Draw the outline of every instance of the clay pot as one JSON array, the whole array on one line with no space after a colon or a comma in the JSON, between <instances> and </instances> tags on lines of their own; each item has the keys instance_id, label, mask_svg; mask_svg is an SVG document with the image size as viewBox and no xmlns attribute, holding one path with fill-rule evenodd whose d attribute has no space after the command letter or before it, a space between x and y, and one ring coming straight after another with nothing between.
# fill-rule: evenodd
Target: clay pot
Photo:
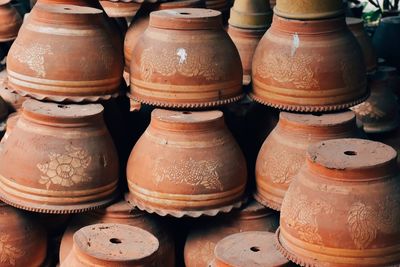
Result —
<instances>
[{"instance_id":1,"label":"clay pot","mask_svg":"<svg viewBox=\"0 0 400 267\"><path fill-rule=\"evenodd\" d=\"M101 10L92 8L68 5L53 5L41 4L35 6L21 29L20 33L10 49L7 59L8 76L10 89L24 96L30 96L42 100L77 102L86 101L96 101L118 95L118 89L122 79L122 55L110 33L110 29L106 24L106 20ZM34 38L35 42L30 41Z\"/></svg>"},{"instance_id":2,"label":"clay pot","mask_svg":"<svg viewBox=\"0 0 400 267\"><path fill-rule=\"evenodd\" d=\"M270 25L272 21L272 15L273 13L270 7L268 2L264 0L257 0L253 1L247 0L236 0L233 6L230 11L229 25L239 28L250 29L262 29L266 30Z\"/></svg>"},{"instance_id":3,"label":"clay pot","mask_svg":"<svg viewBox=\"0 0 400 267\"><path fill-rule=\"evenodd\" d=\"M363 128L366 133L379 133L392 131L399 126L399 110L396 96L388 84L387 77L384 70L382 72L379 68L376 74L370 76L369 82L369 86L371 90L371 95L366 101L352 108L358 118L363 124Z\"/></svg>"},{"instance_id":4,"label":"clay pot","mask_svg":"<svg viewBox=\"0 0 400 267\"><path fill-rule=\"evenodd\" d=\"M243 155L233 137L224 124L223 113L219 111L191 112L181 112L156 109L152 112L150 125L138 141L132 151L127 166L127 174L129 190L128 200L140 208L152 213L156 213L163 216L168 214L177 217L187 216L196 217L203 215L215 215L220 212L228 212L233 208L241 205L247 177L246 163Z\"/></svg>"},{"instance_id":5,"label":"clay pot","mask_svg":"<svg viewBox=\"0 0 400 267\"><path fill-rule=\"evenodd\" d=\"M188 9L160 10L162 11L151 12L149 26L137 43L133 51L130 72L131 87L130 98L141 103L164 107L187 108L197 108L218 106L236 101L243 97L242 86L242 69L239 54L234 44L222 27L220 12L206 9ZM165 35L171 38L165 39Z\"/></svg>"},{"instance_id":6,"label":"clay pot","mask_svg":"<svg viewBox=\"0 0 400 267\"><path fill-rule=\"evenodd\" d=\"M363 20L358 18L347 17L346 20L347 25L351 31L358 41L358 42L361 47L364 57L365 64L368 72L373 72L377 67L377 57L376 53L372 44L372 41L367 34L364 29L364 27Z\"/></svg>"},{"instance_id":7,"label":"clay pot","mask_svg":"<svg viewBox=\"0 0 400 267\"><path fill-rule=\"evenodd\" d=\"M341 110L355 105L363 101L367 96L366 70L361 49L357 41L347 27L344 17L311 21L291 20L275 16L270 28L261 40L255 52L252 69L253 90L251 96L260 103L281 109L295 111L305 111L309 112L318 111ZM329 1L319 1L324 3Z\"/></svg>"},{"instance_id":8,"label":"clay pot","mask_svg":"<svg viewBox=\"0 0 400 267\"><path fill-rule=\"evenodd\" d=\"M73 235L73 249L66 259L61 265L61 267L109 267L154 266L157 256L157 252L159 245L159 241L150 233L134 226L119 224L97 224L88 226L82 228Z\"/></svg>"},{"instance_id":9,"label":"clay pot","mask_svg":"<svg viewBox=\"0 0 400 267\"><path fill-rule=\"evenodd\" d=\"M290 260L303 266L355 266L359 267L368 266L397 266L400 262L399 242L400 238L400 231L398 224L400 217L400 189L399 170L396 162L397 152L389 146L376 142L357 139L339 139L321 142L311 145L308 150L306 164L293 181L289 188L283 201L280 222L280 228L277 232L277 247Z\"/></svg>"},{"instance_id":10,"label":"clay pot","mask_svg":"<svg viewBox=\"0 0 400 267\"><path fill-rule=\"evenodd\" d=\"M293 19L300 19L304 20L317 19L322 19L340 16L340 15L344 14L344 6L342 0L329 0L325 1L315 0L278 0L274 9L275 14L281 17Z\"/></svg>"},{"instance_id":11,"label":"clay pot","mask_svg":"<svg viewBox=\"0 0 400 267\"><path fill-rule=\"evenodd\" d=\"M373 37L373 44L377 52L379 57L384 58L387 62L389 64L396 67L396 68L400 69L400 53L398 49L400 42L399 44L398 34L400 30L400 16L393 17L386 17L381 20L380 24L376 30Z\"/></svg>"},{"instance_id":12,"label":"clay pot","mask_svg":"<svg viewBox=\"0 0 400 267\"><path fill-rule=\"evenodd\" d=\"M0 148L0 198L13 206L27 210L45 213L66 213L81 212L107 205L115 198L118 176L118 156L111 138L102 118L103 107L97 104L85 105L62 105L28 100L23 103L22 113L12 132Z\"/></svg>"},{"instance_id":13,"label":"clay pot","mask_svg":"<svg viewBox=\"0 0 400 267\"><path fill-rule=\"evenodd\" d=\"M355 114L349 110L345 112L329 114L301 114L281 112L278 124L265 141L258 155L256 166L256 191L254 197L262 204L276 210L280 210L284 196L294 178L304 164L306 159L306 151L309 145L324 140L353 137L360 137L361 135L357 127Z\"/></svg>"},{"instance_id":14,"label":"clay pot","mask_svg":"<svg viewBox=\"0 0 400 267\"><path fill-rule=\"evenodd\" d=\"M133 19L131 23L125 36L124 46L125 68L125 75L129 76L130 68L130 64L132 56L132 52L137 42L141 35L147 28L149 24L149 17L151 12L158 10L195 7L201 8L205 6L204 0L177 0L175 1L156 4L148 3L144 3L138 13Z\"/></svg>"},{"instance_id":15,"label":"clay pot","mask_svg":"<svg viewBox=\"0 0 400 267\"><path fill-rule=\"evenodd\" d=\"M160 242L160 245L158 253L160 261L158 266L175 267L175 259L174 242L173 238L161 223L161 221L156 217L133 208L126 201L120 201L104 209L97 210L92 212L79 215L73 219L64 234L62 240L60 250L60 262L62 263L71 251L73 243L73 234L81 228L88 225L100 223L116 223L134 226L145 230L156 236Z\"/></svg>"},{"instance_id":16,"label":"clay pot","mask_svg":"<svg viewBox=\"0 0 400 267\"><path fill-rule=\"evenodd\" d=\"M99 1L87 0L37 0L37 3L44 4L60 4L84 6L89 7L100 8L101 6L99 3Z\"/></svg>"},{"instance_id":17,"label":"clay pot","mask_svg":"<svg viewBox=\"0 0 400 267\"><path fill-rule=\"evenodd\" d=\"M21 109L22 105L22 103L27 99L24 97L19 95L8 90L8 81L7 74L8 76L6 69L0 71L0 97L6 102L7 106L9 112L15 112Z\"/></svg>"},{"instance_id":18,"label":"clay pot","mask_svg":"<svg viewBox=\"0 0 400 267\"><path fill-rule=\"evenodd\" d=\"M279 224L279 214L262 206L253 200L250 204L245 207L240 211L234 212L223 217L221 216L213 218L192 229L191 230L186 240L184 252L186 267L203 267L213 260L215 245L222 239L232 234L247 231L266 231L275 232Z\"/></svg>"},{"instance_id":19,"label":"clay pot","mask_svg":"<svg viewBox=\"0 0 400 267\"><path fill-rule=\"evenodd\" d=\"M14 40L17 37L20 26L21 27L22 23L22 19L21 17L15 8L10 4L11 0L0 0L0 42L6 42Z\"/></svg>"},{"instance_id":20,"label":"clay pot","mask_svg":"<svg viewBox=\"0 0 400 267\"><path fill-rule=\"evenodd\" d=\"M208 266L213 267L246 267L250 266L271 267L275 267L294 266L278 252L274 246L274 234L272 233L261 231L249 231L231 235L219 241L215 248L214 254L215 254L213 262Z\"/></svg>"},{"instance_id":21,"label":"clay pot","mask_svg":"<svg viewBox=\"0 0 400 267\"><path fill-rule=\"evenodd\" d=\"M31 216L24 212L7 205L4 203L0 202L0 244L2 249L0 254L1 258L1 266L7 267L22 266L41 266L46 257L47 239L46 233L40 224L37 223Z\"/></svg>"},{"instance_id":22,"label":"clay pot","mask_svg":"<svg viewBox=\"0 0 400 267\"><path fill-rule=\"evenodd\" d=\"M140 8L141 7L141 3L133 2L121 2L103 1L99 1L101 5L109 17L118 17L116 18L123 17L131 17L135 16L137 12Z\"/></svg>"},{"instance_id":23,"label":"clay pot","mask_svg":"<svg viewBox=\"0 0 400 267\"><path fill-rule=\"evenodd\" d=\"M18 113L13 113L8 116L8 117L5 124L5 132L3 137L0 142L0 143L4 143L15 127L16 124L20 116L20 114Z\"/></svg>"}]
</instances>

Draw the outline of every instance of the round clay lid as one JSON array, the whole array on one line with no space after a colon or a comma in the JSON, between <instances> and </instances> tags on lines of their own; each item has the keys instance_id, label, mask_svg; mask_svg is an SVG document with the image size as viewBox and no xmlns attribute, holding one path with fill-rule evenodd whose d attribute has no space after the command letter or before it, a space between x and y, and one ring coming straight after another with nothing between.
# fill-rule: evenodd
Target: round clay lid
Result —
<instances>
[{"instance_id":1,"label":"round clay lid","mask_svg":"<svg viewBox=\"0 0 400 267\"><path fill-rule=\"evenodd\" d=\"M348 110L343 112L337 113L314 113L306 114L302 113L298 113L280 112L280 120L284 121L297 126L325 127L331 126L351 124L355 124L356 117L353 111Z\"/></svg>"},{"instance_id":2,"label":"round clay lid","mask_svg":"<svg viewBox=\"0 0 400 267\"><path fill-rule=\"evenodd\" d=\"M214 10L210 9L196 8L181 8L177 9L171 9L156 11L151 13L150 16L149 26L158 28L169 29L195 30L218 29L222 29L222 21L221 12Z\"/></svg>"},{"instance_id":3,"label":"round clay lid","mask_svg":"<svg viewBox=\"0 0 400 267\"><path fill-rule=\"evenodd\" d=\"M124 264L124 266L131 264L146 264L151 263L152 259L156 254L159 247L159 243L158 239L148 232L137 227L120 224L94 224L82 228L75 233L73 237L74 247L84 254L86 256L97 262L108 263L106 262L113 263L115 267L119 263Z\"/></svg>"},{"instance_id":4,"label":"round clay lid","mask_svg":"<svg viewBox=\"0 0 400 267\"><path fill-rule=\"evenodd\" d=\"M104 109L101 104L64 104L45 102L30 99L25 101L22 105L22 114L24 118L28 118L40 121L47 123L59 123L86 122L90 120L101 118Z\"/></svg>"},{"instance_id":5,"label":"round clay lid","mask_svg":"<svg viewBox=\"0 0 400 267\"><path fill-rule=\"evenodd\" d=\"M348 172L353 170L357 170L359 175L361 170L365 170L368 173L373 173L377 170L384 171L379 176L379 178L393 172L393 169L396 165L397 152L391 147L382 143L360 139L344 138L346 139L337 139L320 142L310 145L307 152L307 158L313 165L320 166L331 171L339 171ZM347 175L342 179L351 178L350 173L347 177ZM366 174L362 174L360 179L364 178Z\"/></svg>"},{"instance_id":6,"label":"round clay lid","mask_svg":"<svg viewBox=\"0 0 400 267\"><path fill-rule=\"evenodd\" d=\"M93 25L93 23L97 24L98 20L96 19L102 19L102 15L103 11L100 9L89 7L73 5L57 4L41 3L37 5L32 9L30 17L33 17L37 20L42 21L48 23L75 25L86 25L88 24Z\"/></svg>"},{"instance_id":7,"label":"round clay lid","mask_svg":"<svg viewBox=\"0 0 400 267\"><path fill-rule=\"evenodd\" d=\"M273 233L258 231L251 231L231 235L219 241L216 246L214 252L216 266L224 266L247 267L284 266L290 262L282 256L276 249L274 245L274 235Z\"/></svg>"}]
</instances>

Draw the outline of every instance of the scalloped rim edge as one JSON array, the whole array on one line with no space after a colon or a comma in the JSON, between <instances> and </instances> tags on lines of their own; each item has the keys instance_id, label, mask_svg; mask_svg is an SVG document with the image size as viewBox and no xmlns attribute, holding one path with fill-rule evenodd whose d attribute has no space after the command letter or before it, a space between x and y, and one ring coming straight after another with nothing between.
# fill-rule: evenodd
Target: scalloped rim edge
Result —
<instances>
[{"instance_id":1,"label":"scalloped rim edge","mask_svg":"<svg viewBox=\"0 0 400 267\"><path fill-rule=\"evenodd\" d=\"M215 216L220 213L228 213L232 210L240 207L247 202L247 198L245 197L234 203L233 204L224 206L220 208L202 210L200 211L188 210L184 211L163 209L161 208L156 208L148 206L139 200L132 198L128 192L125 196L125 200L133 206L138 208L143 211L145 211L152 214L155 213L159 215L164 217L168 215L178 218L187 217L197 218L204 215L211 216Z\"/></svg>"},{"instance_id":2,"label":"scalloped rim edge","mask_svg":"<svg viewBox=\"0 0 400 267\"><path fill-rule=\"evenodd\" d=\"M368 90L365 95L356 100L342 104L332 105L312 106L314 105L305 106L307 105L292 105L272 103L262 99L260 97L256 96L252 93L249 93L249 95L250 99L254 100L254 101L267 106L281 110L296 112L326 112L343 110L352 107L361 103L365 101L370 95L370 91Z\"/></svg>"},{"instance_id":3,"label":"scalloped rim edge","mask_svg":"<svg viewBox=\"0 0 400 267\"><path fill-rule=\"evenodd\" d=\"M279 212L281 211L281 205L278 204L278 203L263 199L257 192L253 194L253 198L260 204L266 207Z\"/></svg>"},{"instance_id":4,"label":"scalloped rim edge","mask_svg":"<svg viewBox=\"0 0 400 267\"><path fill-rule=\"evenodd\" d=\"M128 92L127 94L128 98L143 104L164 108L201 108L214 107L221 106L236 102L244 98L245 94L246 93L243 93L237 96L226 99L213 101L198 103L170 103L157 101L145 100L139 98L134 96Z\"/></svg>"}]
</instances>

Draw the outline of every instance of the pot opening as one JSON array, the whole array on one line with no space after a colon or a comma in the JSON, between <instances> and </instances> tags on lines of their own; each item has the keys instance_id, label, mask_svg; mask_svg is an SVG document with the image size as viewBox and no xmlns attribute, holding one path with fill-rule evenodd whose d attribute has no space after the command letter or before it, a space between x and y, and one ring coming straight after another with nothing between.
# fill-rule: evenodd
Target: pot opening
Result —
<instances>
[{"instance_id":1,"label":"pot opening","mask_svg":"<svg viewBox=\"0 0 400 267\"><path fill-rule=\"evenodd\" d=\"M260 248L255 246L253 247L251 247L250 250L254 252L259 252L260 250Z\"/></svg>"},{"instance_id":2,"label":"pot opening","mask_svg":"<svg viewBox=\"0 0 400 267\"><path fill-rule=\"evenodd\" d=\"M344 154L349 156L353 156L357 155L357 152L355 151L345 151Z\"/></svg>"},{"instance_id":3,"label":"pot opening","mask_svg":"<svg viewBox=\"0 0 400 267\"><path fill-rule=\"evenodd\" d=\"M114 244L121 244L122 242L120 239L116 238L111 238L109 241Z\"/></svg>"}]
</instances>

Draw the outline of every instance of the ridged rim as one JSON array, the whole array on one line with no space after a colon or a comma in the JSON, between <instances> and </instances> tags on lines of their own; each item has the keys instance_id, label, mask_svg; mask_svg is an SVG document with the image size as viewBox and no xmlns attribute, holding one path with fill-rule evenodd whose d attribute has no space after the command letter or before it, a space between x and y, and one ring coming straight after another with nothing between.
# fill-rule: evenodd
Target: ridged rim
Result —
<instances>
[{"instance_id":1,"label":"ridged rim","mask_svg":"<svg viewBox=\"0 0 400 267\"><path fill-rule=\"evenodd\" d=\"M220 106L225 105L236 102L242 99L245 95L244 93L234 97L226 99L207 102L197 103L170 103L158 101L154 101L144 100L140 98L136 97L129 93L127 93L127 96L131 99L135 101L139 102L143 104L160 107L165 108L203 108Z\"/></svg>"},{"instance_id":2,"label":"ridged rim","mask_svg":"<svg viewBox=\"0 0 400 267\"><path fill-rule=\"evenodd\" d=\"M280 212L282 206L277 203L272 201L266 200L263 198L262 198L257 192L253 194L254 199L260 204L264 206L274 210Z\"/></svg>"},{"instance_id":3,"label":"ridged rim","mask_svg":"<svg viewBox=\"0 0 400 267\"><path fill-rule=\"evenodd\" d=\"M155 213L161 216L165 216L169 215L177 218L181 218L185 216L188 217L197 218L204 215L211 216L215 216L220 213L228 213L236 208L240 208L243 204L247 202L247 198L245 197L234 203L233 204L224 206L219 208L202 210L200 211L192 211L188 210L184 211L163 209L159 208L155 208L148 206L141 201L134 198L129 192L125 196L126 201L128 201L131 205L149 213Z\"/></svg>"},{"instance_id":4,"label":"ridged rim","mask_svg":"<svg viewBox=\"0 0 400 267\"><path fill-rule=\"evenodd\" d=\"M299 112L322 112L337 111L346 109L354 106L359 104L363 102L369 97L370 93L370 91L366 91L368 92L362 97L354 101L348 102L343 104L331 105L325 105L317 106L311 105L307 106L295 105L291 105L272 103L268 101L264 100L259 97L254 95L253 93L249 93L249 95L250 99L254 100L254 101L267 106L281 110Z\"/></svg>"}]
</instances>

